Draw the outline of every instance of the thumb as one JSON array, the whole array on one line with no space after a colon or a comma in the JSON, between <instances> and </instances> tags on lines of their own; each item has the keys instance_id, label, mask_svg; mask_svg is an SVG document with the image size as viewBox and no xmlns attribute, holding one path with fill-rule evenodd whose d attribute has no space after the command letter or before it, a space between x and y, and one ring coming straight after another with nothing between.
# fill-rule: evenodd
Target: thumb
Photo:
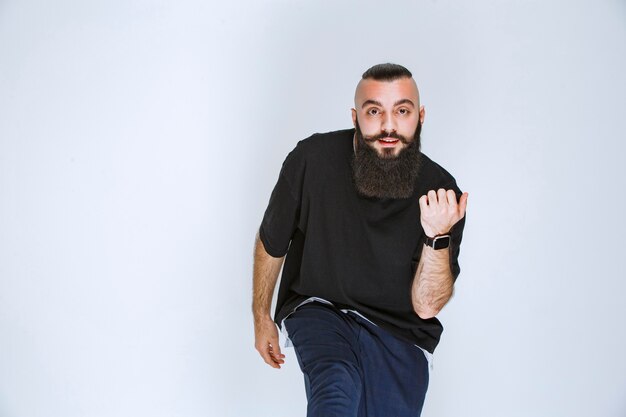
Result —
<instances>
[{"instance_id":1,"label":"thumb","mask_svg":"<svg viewBox=\"0 0 626 417\"><path fill-rule=\"evenodd\" d=\"M270 353L273 357L277 359L284 358L284 356L281 351L280 346L279 340L277 339L272 339L270 342Z\"/></svg>"},{"instance_id":2,"label":"thumb","mask_svg":"<svg viewBox=\"0 0 626 417\"><path fill-rule=\"evenodd\" d=\"M459 203L459 211L462 218L465 214L466 209L467 205L468 196L468 192L464 192L460 198Z\"/></svg>"}]
</instances>

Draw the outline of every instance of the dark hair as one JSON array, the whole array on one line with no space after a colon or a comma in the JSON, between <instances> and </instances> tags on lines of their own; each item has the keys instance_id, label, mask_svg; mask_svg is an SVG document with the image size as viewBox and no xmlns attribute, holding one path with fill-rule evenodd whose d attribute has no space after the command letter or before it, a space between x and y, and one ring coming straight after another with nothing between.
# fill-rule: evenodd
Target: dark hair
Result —
<instances>
[{"instance_id":1,"label":"dark hair","mask_svg":"<svg viewBox=\"0 0 626 417\"><path fill-rule=\"evenodd\" d=\"M406 77L411 79L412 73L408 69L403 66L397 64L389 63L382 64L378 64L373 66L363 73L362 79L373 79L379 81L393 81L397 79Z\"/></svg>"}]
</instances>

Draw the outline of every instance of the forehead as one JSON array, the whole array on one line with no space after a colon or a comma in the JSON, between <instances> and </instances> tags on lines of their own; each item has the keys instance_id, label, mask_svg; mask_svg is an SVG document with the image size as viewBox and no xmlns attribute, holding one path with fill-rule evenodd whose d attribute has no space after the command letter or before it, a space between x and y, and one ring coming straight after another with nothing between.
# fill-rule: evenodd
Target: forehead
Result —
<instances>
[{"instance_id":1,"label":"forehead","mask_svg":"<svg viewBox=\"0 0 626 417\"><path fill-rule=\"evenodd\" d=\"M396 102L403 99L409 99L419 107L419 93L415 82L413 78L404 77L391 81L380 81L369 79L361 80L357 86L355 94L355 105L358 109L365 101L370 100L377 101L385 105L392 105Z\"/></svg>"}]
</instances>

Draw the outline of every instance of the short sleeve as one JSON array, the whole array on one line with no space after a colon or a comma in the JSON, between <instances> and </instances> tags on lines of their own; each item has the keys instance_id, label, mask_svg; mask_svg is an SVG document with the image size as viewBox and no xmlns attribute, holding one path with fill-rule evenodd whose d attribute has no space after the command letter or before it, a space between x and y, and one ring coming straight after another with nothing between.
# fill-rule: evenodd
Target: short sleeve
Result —
<instances>
[{"instance_id":1,"label":"short sleeve","mask_svg":"<svg viewBox=\"0 0 626 417\"><path fill-rule=\"evenodd\" d=\"M458 260L460 251L460 247L462 239L463 233L466 217L466 215L456 223L452 228L450 232L451 237L449 255L450 253L450 261L451 273L455 282L460 273L460 268Z\"/></svg>"},{"instance_id":2,"label":"short sleeve","mask_svg":"<svg viewBox=\"0 0 626 417\"><path fill-rule=\"evenodd\" d=\"M259 230L259 236L267 253L274 257L281 257L286 254L298 223L300 214L302 195L302 187L304 175L304 162L297 148L287 156L283 165L277 182L273 190Z\"/></svg>"}]
</instances>

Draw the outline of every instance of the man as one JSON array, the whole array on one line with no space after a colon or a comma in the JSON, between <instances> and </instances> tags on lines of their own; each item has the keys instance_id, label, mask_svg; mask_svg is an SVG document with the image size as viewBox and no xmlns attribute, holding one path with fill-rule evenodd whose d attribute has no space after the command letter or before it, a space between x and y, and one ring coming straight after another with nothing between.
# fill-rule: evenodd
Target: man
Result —
<instances>
[{"instance_id":1,"label":"man","mask_svg":"<svg viewBox=\"0 0 626 417\"><path fill-rule=\"evenodd\" d=\"M253 285L253 306L256 348L266 363L275 368L284 364L276 324L280 326L292 344L305 378L308 416L363 416L396 417L420 415L428 384L430 358L440 338L442 326L435 316L449 300L459 271L458 258L468 194L460 192L453 177L420 151L420 134L425 115L416 84L408 70L400 65L380 64L366 70L356 89L352 118L354 129L318 134L300 142L285 160L256 239ZM272 293L286 254L274 318L270 314Z\"/></svg>"}]
</instances>

